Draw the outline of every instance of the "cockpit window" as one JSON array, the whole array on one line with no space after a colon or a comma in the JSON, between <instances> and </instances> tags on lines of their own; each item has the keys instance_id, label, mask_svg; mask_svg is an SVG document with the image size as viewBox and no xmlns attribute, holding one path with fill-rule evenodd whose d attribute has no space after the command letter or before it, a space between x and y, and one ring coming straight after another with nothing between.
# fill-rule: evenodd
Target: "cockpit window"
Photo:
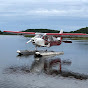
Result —
<instances>
[{"instance_id":1,"label":"cockpit window","mask_svg":"<svg viewBox=\"0 0 88 88\"><path fill-rule=\"evenodd\" d=\"M43 38L43 35L39 34L40 35L36 35L35 38Z\"/></svg>"}]
</instances>

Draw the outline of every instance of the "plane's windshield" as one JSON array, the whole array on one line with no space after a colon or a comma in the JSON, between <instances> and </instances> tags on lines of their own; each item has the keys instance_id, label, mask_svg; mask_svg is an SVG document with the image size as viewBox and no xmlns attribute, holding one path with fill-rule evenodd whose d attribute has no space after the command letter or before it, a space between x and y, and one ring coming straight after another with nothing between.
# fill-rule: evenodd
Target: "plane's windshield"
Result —
<instances>
[{"instance_id":1,"label":"plane's windshield","mask_svg":"<svg viewBox=\"0 0 88 88\"><path fill-rule=\"evenodd\" d=\"M44 36L44 40L49 41L57 41L57 38L52 36Z\"/></svg>"},{"instance_id":2,"label":"plane's windshield","mask_svg":"<svg viewBox=\"0 0 88 88\"><path fill-rule=\"evenodd\" d=\"M43 38L43 35L39 34L40 35L36 35L35 38Z\"/></svg>"}]
</instances>

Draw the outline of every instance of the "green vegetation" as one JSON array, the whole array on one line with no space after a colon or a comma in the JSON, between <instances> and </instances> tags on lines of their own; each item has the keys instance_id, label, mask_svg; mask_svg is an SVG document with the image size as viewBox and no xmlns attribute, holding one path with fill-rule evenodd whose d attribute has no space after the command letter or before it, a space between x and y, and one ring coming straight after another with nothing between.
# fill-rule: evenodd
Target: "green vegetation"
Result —
<instances>
[{"instance_id":1,"label":"green vegetation","mask_svg":"<svg viewBox=\"0 0 88 88\"><path fill-rule=\"evenodd\" d=\"M22 32L34 32L47 33L59 33L59 31L57 30L45 29L28 29Z\"/></svg>"},{"instance_id":2,"label":"green vegetation","mask_svg":"<svg viewBox=\"0 0 88 88\"><path fill-rule=\"evenodd\" d=\"M78 37L80 38L69 38L72 40L88 40L88 38L82 37L84 38L80 37L82 38Z\"/></svg>"},{"instance_id":3,"label":"green vegetation","mask_svg":"<svg viewBox=\"0 0 88 88\"><path fill-rule=\"evenodd\" d=\"M82 28L78 30L74 31L69 32L71 33L84 33L88 34L88 27L84 28Z\"/></svg>"},{"instance_id":4,"label":"green vegetation","mask_svg":"<svg viewBox=\"0 0 88 88\"><path fill-rule=\"evenodd\" d=\"M0 29L0 34L4 34L3 33Z\"/></svg>"},{"instance_id":5,"label":"green vegetation","mask_svg":"<svg viewBox=\"0 0 88 88\"><path fill-rule=\"evenodd\" d=\"M28 29L26 30L21 31L24 32L34 32L47 33L59 33L59 31L57 30L45 29ZM86 28L82 28L78 30L69 32L63 32L66 33L84 33L88 34L88 27L84 27ZM5 34L10 35L8 34L13 35L9 33L5 33L0 30L0 34L7 35Z\"/></svg>"},{"instance_id":6,"label":"green vegetation","mask_svg":"<svg viewBox=\"0 0 88 88\"><path fill-rule=\"evenodd\" d=\"M47 33L59 33L59 31L57 30L45 29L28 29L22 32L34 32ZM68 33L84 33L88 34L88 27L84 27L86 28L82 28L78 30L69 32ZM67 33L68 32L65 32L63 33Z\"/></svg>"},{"instance_id":7,"label":"green vegetation","mask_svg":"<svg viewBox=\"0 0 88 88\"><path fill-rule=\"evenodd\" d=\"M69 32L71 33L83 33L88 34L88 27L84 27L86 28L81 28L81 29L74 31ZM77 40L88 40L88 38L72 38L70 39Z\"/></svg>"},{"instance_id":8,"label":"green vegetation","mask_svg":"<svg viewBox=\"0 0 88 88\"><path fill-rule=\"evenodd\" d=\"M33 32L46 33L59 33L60 31L61 30L57 31L59 30L46 29L28 29L21 32ZM70 32L65 32L64 30L64 33L68 33Z\"/></svg>"}]
</instances>

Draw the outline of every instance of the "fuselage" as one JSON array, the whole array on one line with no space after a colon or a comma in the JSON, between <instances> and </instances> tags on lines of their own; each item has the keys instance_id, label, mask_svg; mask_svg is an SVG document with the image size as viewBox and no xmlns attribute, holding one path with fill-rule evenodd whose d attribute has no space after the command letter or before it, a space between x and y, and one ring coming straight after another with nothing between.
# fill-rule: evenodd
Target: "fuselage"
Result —
<instances>
[{"instance_id":1,"label":"fuselage","mask_svg":"<svg viewBox=\"0 0 88 88\"><path fill-rule=\"evenodd\" d=\"M61 44L61 40L46 40L42 38L36 38L32 39L32 44L37 46L46 47L56 46Z\"/></svg>"}]
</instances>

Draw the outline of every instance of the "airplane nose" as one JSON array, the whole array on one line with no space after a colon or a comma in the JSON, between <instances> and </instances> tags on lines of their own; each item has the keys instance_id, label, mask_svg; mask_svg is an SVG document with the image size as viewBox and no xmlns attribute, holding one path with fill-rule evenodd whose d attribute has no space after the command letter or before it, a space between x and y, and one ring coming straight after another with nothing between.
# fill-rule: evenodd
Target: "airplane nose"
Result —
<instances>
[{"instance_id":1,"label":"airplane nose","mask_svg":"<svg viewBox=\"0 0 88 88\"><path fill-rule=\"evenodd\" d=\"M33 40L32 38L32 43L35 44L34 38Z\"/></svg>"},{"instance_id":2,"label":"airplane nose","mask_svg":"<svg viewBox=\"0 0 88 88\"><path fill-rule=\"evenodd\" d=\"M35 39L32 39L32 43L34 40Z\"/></svg>"}]
</instances>

